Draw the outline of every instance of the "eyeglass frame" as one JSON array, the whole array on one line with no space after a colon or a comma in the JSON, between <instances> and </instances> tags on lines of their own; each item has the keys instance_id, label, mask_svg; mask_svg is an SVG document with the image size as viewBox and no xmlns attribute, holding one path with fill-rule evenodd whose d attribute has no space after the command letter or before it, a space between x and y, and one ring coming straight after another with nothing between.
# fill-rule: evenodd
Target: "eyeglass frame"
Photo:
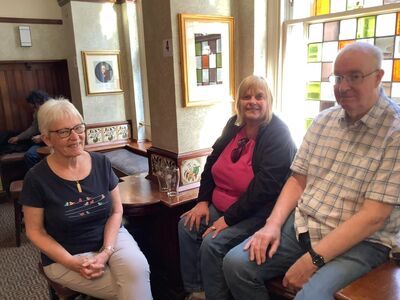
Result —
<instances>
[{"instance_id":1,"label":"eyeglass frame","mask_svg":"<svg viewBox=\"0 0 400 300\"><path fill-rule=\"evenodd\" d=\"M232 151L230 156L232 163L236 163L240 158L241 157L245 147L249 140L247 137L242 137L244 138L239 139L237 143L237 147L235 147ZM236 154L237 153L239 154Z\"/></svg>"},{"instance_id":2,"label":"eyeglass frame","mask_svg":"<svg viewBox=\"0 0 400 300\"><path fill-rule=\"evenodd\" d=\"M364 79L365 78L381 70L377 69L373 71L364 75L361 71L350 72L350 73L343 75L338 75L332 74L328 77L328 81L333 85L337 85L343 82L343 80L347 80L345 81L350 85L357 85L362 83ZM361 76L354 79L354 78L351 77L356 75L360 75ZM355 82L358 81L359 79L359 82Z\"/></svg>"},{"instance_id":3,"label":"eyeglass frame","mask_svg":"<svg viewBox=\"0 0 400 300\"><path fill-rule=\"evenodd\" d=\"M47 132L52 133L57 133L57 135L61 138L67 138L71 135L72 131L72 129L75 133L80 134L84 133L86 128L86 124L84 123L80 123L71 128L62 128L58 130L50 130ZM77 132L76 130L78 126L83 126L83 128L82 132ZM66 133L67 133L66 129L67 131L68 129L68 135L63 136L64 131Z\"/></svg>"}]
</instances>

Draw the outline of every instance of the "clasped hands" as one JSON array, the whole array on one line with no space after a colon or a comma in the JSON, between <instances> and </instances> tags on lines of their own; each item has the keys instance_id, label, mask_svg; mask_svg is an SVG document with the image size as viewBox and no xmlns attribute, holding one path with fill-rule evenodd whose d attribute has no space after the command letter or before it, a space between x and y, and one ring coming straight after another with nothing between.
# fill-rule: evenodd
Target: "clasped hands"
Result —
<instances>
[{"instance_id":1,"label":"clasped hands","mask_svg":"<svg viewBox=\"0 0 400 300\"><path fill-rule=\"evenodd\" d=\"M103 251L94 256L75 256L76 260L75 264L74 271L78 272L83 277L87 279L95 279L101 277L104 273L105 266L108 260L109 255Z\"/></svg>"},{"instance_id":2,"label":"clasped hands","mask_svg":"<svg viewBox=\"0 0 400 300\"><path fill-rule=\"evenodd\" d=\"M249 251L249 260L254 261L259 265L266 262L267 258L272 258L279 246L280 242L281 228L272 224L266 225L255 233L253 235L244 246L244 250ZM312 264L311 257L308 253L306 253L298 259L287 271L282 282L283 286L294 292L296 292L301 289L306 282L310 279L314 272L318 269Z\"/></svg>"},{"instance_id":3,"label":"clasped hands","mask_svg":"<svg viewBox=\"0 0 400 300\"><path fill-rule=\"evenodd\" d=\"M181 215L181 218L185 217L184 226L189 228L190 231L192 231L194 225L197 231L198 231L200 227L201 220L204 216L205 220L205 223L208 227L209 223L209 210L207 201L203 201L196 204L192 209L185 213ZM223 230L228 227L223 216L216 220L213 224L206 229L202 236L203 238L211 232L213 232L212 238L214 238Z\"/></svg>"}]
</instances>

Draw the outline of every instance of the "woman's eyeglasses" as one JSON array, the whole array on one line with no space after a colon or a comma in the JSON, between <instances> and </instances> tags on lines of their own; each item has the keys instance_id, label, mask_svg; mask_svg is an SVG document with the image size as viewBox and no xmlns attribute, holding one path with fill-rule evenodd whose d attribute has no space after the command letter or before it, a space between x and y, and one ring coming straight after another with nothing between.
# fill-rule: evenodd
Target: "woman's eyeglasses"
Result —
<instances>
[{"instance_id":1,"label":"woman's eyeglasses","mask_svg":"<svg viewBox=\"0 0 400 300\"><path fill-rule=\"evenodd\" d=\"M73 129L74 133L81 134L85 131L85 125L86 124L82 123L70 128L63 128L58 130L50 131L48 132L51 133L57 133L60 138L66 138L70 136Z\"/></svg>"},{"instance_id":2,"label":"woman's eyeglasses","mask_svg":"<svg viewBox=\"0 0 400 300\"><path fill-rule=\"evenodd\" d=\"M237 144L237 147L232 150L231 155L231 159L232 163L236 163L239 160L246 145L249 140L249 139L245 137L240 139Z\"/></svg>"}]
</instances>

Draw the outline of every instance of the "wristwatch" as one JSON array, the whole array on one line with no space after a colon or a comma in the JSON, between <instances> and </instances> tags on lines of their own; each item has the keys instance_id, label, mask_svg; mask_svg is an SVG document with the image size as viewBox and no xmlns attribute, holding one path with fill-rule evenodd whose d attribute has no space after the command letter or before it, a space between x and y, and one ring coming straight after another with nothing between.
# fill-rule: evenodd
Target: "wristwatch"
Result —
<instances>
[{"instance_id":1,"label":"wristwatch","mask_svg":"<svg viewBox=\"0 0 400 300\"><path fill-rule=\"evenodd\" d=\"M312 247L310 247L308 252L310 253L312 259L312 263L319 268L320 268L325 265L325 262L323 257L315 252Z\"/></svg>"}]
</instances>

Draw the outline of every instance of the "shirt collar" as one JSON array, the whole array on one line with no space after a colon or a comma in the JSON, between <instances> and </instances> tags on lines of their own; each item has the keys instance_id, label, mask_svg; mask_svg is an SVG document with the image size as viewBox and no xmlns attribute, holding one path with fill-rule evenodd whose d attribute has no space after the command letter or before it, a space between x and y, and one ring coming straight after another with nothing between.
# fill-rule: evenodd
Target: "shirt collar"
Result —
<instances>
[{"instance_id":1,"label":"shirt collar","mask_svg":"<svg viewBox=\"0 0 400 300\"><path fill-rule=\"evenodd\" d=\"M387 96L382 92L378 100L366 114L359 120L352 124L348 120L348 118L344 109L341 109L338 121L340 126L343 128L343 126L352 129L358 128L363 125L369 128L374 128L383 112L387 102Z\"/></svg>"}]
</instances>

